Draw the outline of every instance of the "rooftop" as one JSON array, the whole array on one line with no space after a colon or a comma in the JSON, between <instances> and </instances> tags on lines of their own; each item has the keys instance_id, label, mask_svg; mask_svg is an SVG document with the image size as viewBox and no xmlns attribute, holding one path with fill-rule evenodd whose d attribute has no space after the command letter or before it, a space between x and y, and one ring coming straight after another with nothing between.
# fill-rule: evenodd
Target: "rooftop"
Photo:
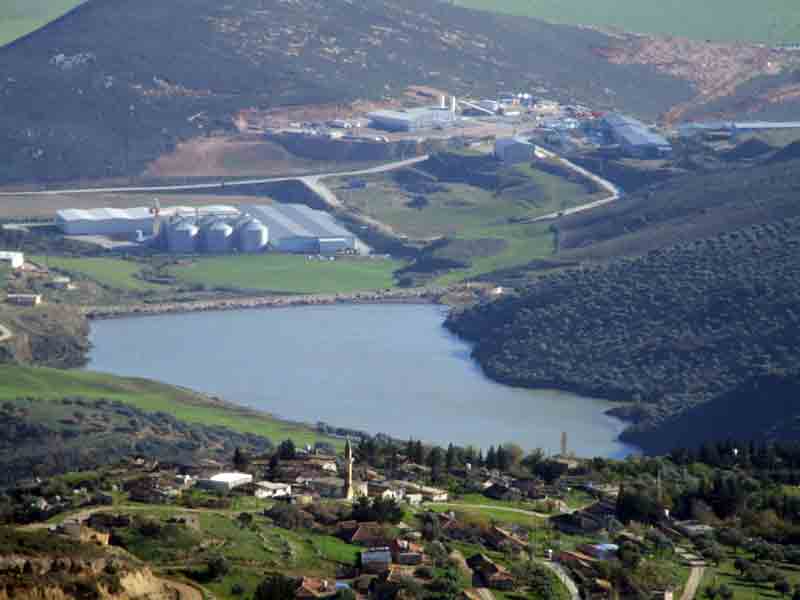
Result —
<instances>
[{"instance_id":1,"label":"rooftop","mask_svg":"<svg viewBox=\"0 0 800 600\"><path fill-rule=\"evenodd\" d=\"M248 474L239 472L227 472L225 473L219 473L209 478L210 482L211 481L223 483L232 483L240 481L244 479L252 478L252 476Z\"/></svg>"},{"instance_id":2,"label":"rooftop","mask_svg":"<svg viewBox=\"0 0 800 600\"><path fill-rule=\"evenodd\" d=\"M301 204L285 204L276 203L267 205L251 205L243 207L243 210L258 219L268 227L271 239L280 239L290 237L349 238L353 238L353 234L337 223L331 215L322 211L316 210Z\"/></svg>"}]
</instances>

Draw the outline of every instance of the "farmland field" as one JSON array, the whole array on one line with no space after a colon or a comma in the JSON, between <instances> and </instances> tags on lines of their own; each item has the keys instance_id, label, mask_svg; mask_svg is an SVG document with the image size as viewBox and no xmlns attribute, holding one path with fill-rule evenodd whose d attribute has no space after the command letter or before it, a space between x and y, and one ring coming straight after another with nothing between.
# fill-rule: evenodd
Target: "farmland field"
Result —
<instances>
[{"instance_id":1,"label":"farmland field","mask_svg":"<svg viewBox=\"0 0 800 600\"><path fill-rule=\"evenodd\" d=\"M402 266L401 262L387 259L338 258L334 261L314 259L308 259L304 256L268 254L268 255L197 258L186 264L170 268L170 272L179 282L206 286L210 288L229 288L287 293L345 293L389 288L394 285L393 272Z\"/></svg>"},{"instance_id":2,"label":"farmland field","mask_svg":"<svg viewBox=\"0 0 800 600\"><path fill-rule=\"evenodd\" d=\"M43 26L84 2L86 0L4 0L0 9L0 47L6 45L23 36Z\"/></svg>"},{"instance_id":3,"label":"farmland field","mask_svg":"<svg viewBox=\"0 0 800 600\"><path fill-rule=\"evenodd\" d=\"M75 258L34 256L30 258L35 262L72 275L78 275L86 277L106 286L125 291L143 291L159 287L135 277L141 271L142 265L132 261L110 258Z\"/></svg>"},{"instance_id":4,"label":"farmland field","mask_svg":"<svg viewBox=\"0 0 800 600\"><path fill-rule=\"evenodd\" d=\"M456 0L457 4L466 7L533 17L557 23L615 28L633 32L683 36L700 40L729 41L746 41L772 43L790 43L800 41L800 4L783 0L762 0L756 3L749 0L706 0L702 3L688 0Z\"/></svg>"}]
</instances>

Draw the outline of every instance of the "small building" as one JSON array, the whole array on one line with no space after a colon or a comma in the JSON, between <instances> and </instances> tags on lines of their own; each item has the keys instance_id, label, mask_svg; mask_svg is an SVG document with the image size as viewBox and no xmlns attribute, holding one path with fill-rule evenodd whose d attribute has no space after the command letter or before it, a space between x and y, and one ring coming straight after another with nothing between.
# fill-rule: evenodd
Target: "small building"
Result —
<instances>
[{"instance_id":1,"label":"small building","mask_svg":"<svg viewBox=\"0 0 800 600\"><path fill-rule=\"evenodd\" d=\"M621 149L626 155L637 158L658 158L670 155L672 151L672 146L663 136L653 131L643 123L633 118L616 113L608 113L601 121L601 126L604 130Z\"/></svg>"},{"instance_id":2,"label":"small building","mask_svg":"<svg viewBox=\"0 0 800 600\"><path fill-rule=\"evenodd\" d=\"M424 486L419 490L422 495L424 500L430 502L447 502L449 498L448 492L437 488Z\"/></svg>"},{"instance_id":3,"label":"small building","mask_svg":"<svg viewBox=\"0 0 800 600\"><path fill-rule=\"evenodd\" d=\"M494 154L497 159L507 164L515 164L533 161L536 146L528 141L520 137L510 137L508 138L498 138L495 142Z\"/></svg>"},{"instance_id":4,"label":"small building","mask_svg":"<svg viewBox=\"0 0 800 600\"><path fill-rule=\"evenodd\" d=\"M291 497L292 489L291 484L281 483L277 483L266 481L263 481L255 483L255 497L260 499L283 498Z\"/></svg>"},{"instance_id":5,"label":"small building","mask_svg":"<svg viewBox=\"0 0 800 600\"><path fill-rule=\"evenodd\" d=\"M499 565L483 554L475 554L467 560L467 564L480 578L486 587L501 590L509 590L514 588L514 581L512 575L503 567Z\"/></svg>"},{"instance_id":6,"label":"small building","mask_svg":"<svg viewBox=\"0 0 800 600\"><path fill-rule=\"evenodd\" d=\"M42 294L26 294L20 293L18 294L8 294L5 299L8 303L20 306L36 306L42 303Z\"/></svg>"},{"instance_id":7,"label":"small building","mask_svg":"<svg viewBox=\"0 0 800 600\"><path fill-rule=\"evenodd\" d=\"M392 555L389 547L377 547L366 550L361 553L361 566L364 572L372 574L379 574L389 570L392 563Z\"/></svg>"},{"instance_id":8,"label":"small building","mask_svg":"<svg viewBox=\"0 0 800 600\"><path fill-rule=\"evenodd\" d=\"M24 253L20 252L6 251L0 251L0 265L5 265L14 270L18 269L23 267L25 261L24 257Z\"/></svg>"},{"instance_id":9,"label":"small building","mask_svg":"<svg viewBox=\"0 0 800 600\"><path fill-rule=\"evenodd\" d=\"M315 600L323 598L329 598L335 596L338 592L334 583L333 585L329 580L303 577L300 581L295 593L295 597L299 600Z\"/></svg>"},{"instance_id":10,"label":"small building","mask_svg":"<svg viewBox=\"0 0 800 600\"><path fill-rule=\"evenodd\" d=\"M392 554L392 558L394 562L400 565L408 565L412 566L421 564L424 559L423 546L401 539L397 539L392 542L390 547Z\"/></svg>"},{"instance_id":11,"label":"small building","mask_svg":"<svg viewBox=\"0 0 800 600\"><path fill-rule=\"evenodd\" d=\"M197 480L197 486L201 488L213 491L226 492L231 490L239 486L253 482L253 476L247 473L235 472L226 472L224 473L219 473L209 478Z\"/></svg>"},{"instance_id":12,"label":"small building","mask_svg":"<svg viewBox=\"0 0 800 600\"><path fill-rule=\"evenodd\" d=\"M678 531L687 537L691 538L691 539L713 534L715 529L711 526L695 521L690 520L688 521L675 522L674 526Z\"/></svg>"}]
</instances>

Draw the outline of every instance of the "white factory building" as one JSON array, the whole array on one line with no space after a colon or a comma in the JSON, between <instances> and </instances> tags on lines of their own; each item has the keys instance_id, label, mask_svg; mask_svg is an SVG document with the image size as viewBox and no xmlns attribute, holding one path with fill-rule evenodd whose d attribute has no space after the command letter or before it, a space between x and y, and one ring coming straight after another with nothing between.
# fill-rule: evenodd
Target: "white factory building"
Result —
<instances>
[{"instance_id":1,"label":"white factory building","mask_svg":"<svg viewBox=\"0 0 800 600\"><path fill-rule=\"evenodd\" d=\"M25 261L24 257L24 253L11 251L0 251L0 266L7 266L12 269L18 269L23 267Z\"/></svg>"},{"instance_id":2,"label":"white factory building","mask_svg":"<svg viewBox=\"0 0 800 600\"><path fill-rule=\"evenodd\" d=\"M446 100L443 96L439 106L402 109L398 110L381 110L372 112L368 114L372 127L389 131L414 131L449 126L455 123L457 119L456 109L458 100L452 96L449 108L446 104Z\"/></svg>"},{"instance_id":3,"label":"white factory building","mask_svg":"<svg viewBox=\"0 0 800 600\"><path fill-rule=\"evenodd\" d=\"M216 474L209 478L197 480L197 487L214 491L225 492L229 491L237 487L253 482L253 476L247 473L235 472L226 472Z\"/></svg>"},{"instance_id":4,"label":"white factory building","mask_svg":"<svg viewBox=\"0 0 800 600\"><path fill-rule=\"evenodd\" d=\"M337 223L331 215L323 211L313 209L305 205L273 203L269 205L251 205L242 207L244 211L260 221L268 228L271 247L278 251L295 253L316 254L333 254L344 251L358 251L360 246L359 242L355 235Z\"/></svg>"},{"instance_id":5,"label":"white factory building","mask_svg":"<svg viewBox=\"0 0 800 600\"><path fill-rule=\"evenodd\" d=\"M55 221L58 228L66 235L133 236L139 231L148 236L154 233L155 218L150 207L124 208L66 209L57 211ZM235 207L222 205L212 205L202 207L174 206L160 209L161 218L166 219L176 216L206 217L211 215L228 218L238 217L240 213Z\"/></svg>"}]
</instances>

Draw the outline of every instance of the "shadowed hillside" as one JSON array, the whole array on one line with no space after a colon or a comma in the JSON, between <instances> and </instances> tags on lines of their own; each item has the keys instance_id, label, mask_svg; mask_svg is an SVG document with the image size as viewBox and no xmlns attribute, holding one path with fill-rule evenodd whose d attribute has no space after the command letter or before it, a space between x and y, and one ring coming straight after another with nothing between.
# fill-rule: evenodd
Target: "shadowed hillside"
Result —
<instances>
[{"instance_id":1,"label":"shadowed hillside","mask_svg":"<svg viewBox=\"0 0 800 600\"><path fill-rule=\"evenodd\" d=\"M601 33L517 18L495 16L422 0L348 2L344 0L234 0L225 4L209 0L103 0L92 0L68 16L0 51L2 110L0 117L0 182L111 176L141 172L147 163L172 148L178 140L230 127L231 118L240 108L338 102L398 95L408 84L430 84L454 93L494 93L500 88L529 89L564 99L575 98L652 117L692 96L689 84L645 66L613 65L592 50L614 42Z\"/></svg>"}]
</instances>

